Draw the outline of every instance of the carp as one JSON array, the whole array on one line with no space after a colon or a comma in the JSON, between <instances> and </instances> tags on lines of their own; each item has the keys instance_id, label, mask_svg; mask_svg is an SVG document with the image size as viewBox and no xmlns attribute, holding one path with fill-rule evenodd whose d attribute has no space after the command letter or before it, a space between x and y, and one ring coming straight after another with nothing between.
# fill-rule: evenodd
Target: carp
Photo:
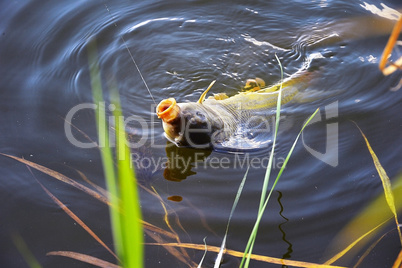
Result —
<instances>
[{"instance_id":1,"label":"carp","mask_svg":"<svg viewBox=\"0 0 402 268\"><path fill-rule=\"evenodd\" d=\"M197 102L178 103L174 98L163 99L156 108L156 114L162 121L165 137L176 145L197 148L227 148L244 149L259 147L259 141L269 141L273 122L268 119L269 110L272 113L277 105L279 90L282 90L281 104L285 104L291 101L299 91L306 89L314 73L303 67L295 73L281 82L270 86L265 87L265 82L259 78L247 80L245 90L230 97L222 92L206 98L207 94L215 82L214 80L203 93Z\"/></svg>"}]
</instances>

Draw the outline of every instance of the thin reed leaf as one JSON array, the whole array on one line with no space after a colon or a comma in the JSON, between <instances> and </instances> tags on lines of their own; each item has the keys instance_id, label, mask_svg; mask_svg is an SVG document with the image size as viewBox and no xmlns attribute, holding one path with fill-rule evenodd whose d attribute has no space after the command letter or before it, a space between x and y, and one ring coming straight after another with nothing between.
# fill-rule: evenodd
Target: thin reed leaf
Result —
<instances>
[{"instance_id":1,"label":"thin reed leaf","mask_svg":"<svg viewBox=\"0 0 402 268\"><path fill-rule=\"evenodd\" d=\"M97 146L99 145L94 141L83 131L76 126L71 122L66 120L66 118L61 117L61 119L63 119L65 123L65 129L67 124L71 126L80 133L89 141L96 145Z\"/></svg>"},{"instance_id":2,"label":"thin reed leaf","mask_svg":"<svg viewBox=\"0 0 402 268\"><path fill-rule=\"evenodd\" d=\"M368 149L372 157L373 161L383 185L384 192L385 196L388 206L393 214L396 224L396 226L400 240L401 246L402 244L402 236L399 223L398 221L398 217L394 199L394 196L392 190L391 182L374 151L373 151L369 142L365 135L356 123L355 123L366 143Z\"/></svg>"},{"instance_id":3,"label":"thin reed leaf","mask_svg":"<svg viewBox=\"0 0 402 268\"><path fill-rule=\"evenodd\" d=\"M226 248L226 241L230 223L231 219L236 208L246 181L250 166L248 166L245 174L240 184L231 210L226 228L225 234L219 252L215 262L214 268L219 268L220 264L221 264L224 252Z\"/></svg>"},{"instance_id":4,"label":"thin reed leaf","mask_svg":"<svg viewBox=\"0 0 402 268\"><path fill-rule=\"evenodd\" d=\"M328 246L325 254L325 258L328 259L332 258L341 249L347 248L351 244L360 237L376 228L376 231L372 233L362 240L349 250L349 253L343 256L342 260L346 262L350 262L352 257L357 255L361 250L367 246L373 236L381 235L387 225L381 225L382 222L395 219L392 213L389 209L383 209L388 206L384 194L381 193L375 198L357 215L345 226L342 229ZM393 194L395 198L397 211L402 211L402 174L398 174L393 181Z\"/></svg>"},{"instance_id":5,"label":"thin reed leaf","mask_svg":"<svg viewBox=\"0 0 402 268\"><path fill-rule=\"evenodd\" d=\"M11 236L13 242L15 246L30 268L42 268L41 264L39 263L31 251L28 247L23 238L17 233L13 233Z\"/></svg>"},{"instance_id":6,"label":"thin reed leaf","mask_svg":"<svg viewBox=\"0 0 402 268\"><path fill-rule=\"evenodd\" d=\"M152 185L151 188L153 190L154 196L156 196L158 199L163 209L164 213L164 221L166 225L173 234L175 234L175 235L178 240L177 242L180 242L177 234L174 230L170 222L169 217L169 213L164 202L157 191Z\"/></svg>"},{"instance_id":7,"label":"thin reed leaf","mask_svg":"<svg viewBox=\"0 0 402 268\"><path fill-rule=\"evenodd\" d=\"M106 268L122 268L122 267L106 261L84 254L68 251L51 251L53 252L49 252L45 255L50 256L61 256L70 258L83 262L99 267Z\"/></svg>"},{"instance_id":8,"label":"thin reed leaf","mask_svg":"<svg viewBox=\"0 0 402 268\"><path fill-rule=\"evenodd\" d=\"M206 238L205 236L203 240L205 248L204 253L201 260L200 261L200 262L197 267L198 268L202 268L202 264L208 251L207 249Z\"/></svg>"},{"instance_id":9,"label":"thin reed leaf","mask_svg":"<svg viewBox=\"0 0 402 268\"><path fill-rule=\"evenodd\" d=\"M79 175L81 178L95 189L106 198L109 194L106 189L103 188L93 182L82 172L76 169L74 169Z\"/></svg>"},{"instance_id":10,"label":"thin reed leaf","mask_svg":"<svg viewBox=\"0 0 402 268\"><path fill-rule=\"evenodd\" d=\"M386 220L379 225L372 229L368 232L364 234L357 239L343 250L338 253L330 259L324 263L330 265L342 257L352 249L355 245L368 236L379 228L387 222L389 221L387 220Z\"/></svg>"},{"instance_id":11,"label":"thin reed leaf","mask_svg":"<svg viewBox=\"0 0 402 268\"><path fill-rule=\"evenodd\" d=\"M250 237L246 247L245 253L251 253L250 248L252 251L252 246L255 240L257 233L259 224L261 220L265 210L268 204L268 202L276 185L280 178L291 156L299 138L305 128L313 118L318 112L319 108L306 120L306 121L303 126L296 138L290 150L289 151L287 156L281 168L267 197L265 201L261 210L258 214L257 219L254 226ZM249 263L249 261L245 261L244 263L244 267L248 267ZM242 263L241 261L240 267L242 267L245 256L243 256Z\"/></svg>"},{"instance_id":12,"label":"thin reed leaf","mask_svg":"<svg viewBox=\"0 0 402 268\"><path fill-rule=\"evenodd\" d=\"M281 80L280 85L277 102L275 127L272 146L270 154L269 160L264 179L263 187L262 189L259 208L259 212L261 210L265 200L271 171L272 170L273 158L275 150L277 135L277 131L278 133L280 119L281 101L282 97L283 79L283 68L281 63L279 59L275 53L275 56L277 60L280 67L281 73Z\"/></svg>"},{"instance_id":13,"label":"thin reed leaf","mask_svg":"<svg viewBox=\"0 0 402 268\"><path fill-rule=\"evenodd\" d=\"M272 168L274 154L275 150L277 135L279 127L280 117L281 104L283 83L283 68L281 63L279 59L275 53L275 56L277 60L281 71L281 79L280 86L278 94L276 112L276 118L275 127L272 146L269 158L268 164L264 178L263 186L262 188L258 213L260 215L263 210L264 202L266 198L269 181ZM252 252L255 241L257 231L259 223L258 218L257 219L254 227L256 227L251 234L245 250L243 258L239 267L244 267L242 266L248 267L250 260L250 256Z\"/></svg>"},{"instance_id":14,"label":"thin reed leaf","mask_svg":"<svg viewBox=\"0 0 402 268\"><path fill-rule=\"evenodd\" d=\"M171 243L166 243L159 235L153 232L146 230L145 231L149 237L150 237L158 243L151 244L154 245L159 245L163 247L173 256L178 260L190 267L195 267L196 263L192 261L189 257L185 255L174 247L169 245ZM173 243L180 245L184 243ZM179 247L181 250L185 248L183 247Z\"/></svg>"},{"instance_id":15,"label":"thin reed leaf","mask_svg":"<svg viewBox=\"0 0 402 268\"><path fill-rule=\"evenodd\" d=\"M258 213L257 219L254 226L250 236L241 262L240 267L249 267L250 258L253 248L257 234L259 224L261 220L271 195L285 167L303 130L308 124L318 111L319 109L316 110L305 123L300 131L287 156L268 195L266 194L271 170L272 168L272 163L275 147L280 118L281 100L281 96L283 80L283 68L279 59L276 54L275 56L281 69L281 80L277 103L276 116L276 122L273 143L265 176L264 181Z\"/></svg>"},{"instance_id":16,"label":"thin reed leaf","mask_svg":"<svg viewBox=\"0 0 402 268\"><path fill-rule=\"evenodd\" d=\"M46 193L63 211L71 218L75 221L90 235L101 245L109 252L118 260L120 260L119 259L115 253L95 234L87 225L66 206L56 197L41 183L37 180L37 181L42 188Z\"/></svg>"},{"instance_id":17,"label":"thin reed leaf","mask_svg":"<svg viewBox=\"0 0 402 268\"><path fill-rule=\"evenodd\" d=\"M106 204L110 205L110 203L108 199L102 195L95 191L83 185L60 173L30 161L23 158L16 157L11 155L0 153L2 155L20 162L44 173L56 179L72 186L92 196L102 202Z\"/></svg>"},{"instance_id":18,"label":"thin reed leaf","mask_svg":"<svg viewBox=\"0 0 402 268\"><path fill-rule=\"evenodd\" d=\"M397 257L397 258L394 263L392 267L393 268L398 268L402 267L402 250L401 250Z\"/></svg>"},{"instance_id":19,"label":"thin reed leaf","mask_svg":"<svg viewBox=\"0 0 402 268\"><path fill-rule=\"evenodd\" d=\"M167 205L163 200L160 195L153 186L151 186L151 190L144 186L140 184L137 184L140 188L158 199L165 213L165 218L167 213L169 216L169 213L167 207L166 208ZM159 228L155 230L157 232L164 235L169 237L178 239L178 243L180 239L179 237L178 237L176 232L171 230L171 232L166 231L158 227L153 226L151 227L149 223L143 221L144 228L147 228L148 230L152 230L152 228ZM186 231L182 225L178 216L176 212L174 212L175 220L176 223L183 232L189 237ZM195 207L190 203L187 200L187 202L192 209L199 214L203 214L199 211L199 209ZM200 219L202 224L206 229L211 230L206 223L204 218L200 217L202 218ZM168 227L170 224L169 222Z\"/></svg>"},{"instance_id":20,"label":"thin reed leaf","mask_svg":"<svg viewBox=\"0 0 402 268\"><path fill-rule=\"evenodd\" d=\"M359 258L359 259L353 267L354 268L355 268L359 267L364 260L377 245L385 236L389 234L392 230L384 234L373 243L370 246Z\"/></svg>"},{"instance_id":21,"label":"thin reed leaf","mask_svg":"<svg viewBox=\"0 0 402 268\"><path fill-rule=\"evenodd\" d=\"M187 200L185 200L186 204L193 212L199 215L199 220L201 225L207 230L211 233L215 235L215 236L219 236L218 235L208 224L204 214L199 208L195 206L190 202Z\"/></svg>"},{"instance_id":22,"label":"thin reed leaf","mask_svg":"<svg viewBox=\"0 0 402 268\"><path fill-rule=\"evenodd\" d=\"M250 254L250 258L257 261L274 264L283 265L294 267L302 267L313 268L311 267L320 268L344 268L346 267L329 265L308 262L283 259L272 257L254 254ZM184 243L163 243L165 244L157 243L146 243L146 245L154 246L175 247L180 247L192 249L201 251L205 250L205 245L198 244ZM226 249L226 254L234 257L241 258L243 257L244 253L242 252L229 249ZM221 251L219 247L207 245L207 250L210 252L217 252Z\"/></svg>"},{"instance_id":23,"label":"thin reed leaf","mask_svg":"<svg viewBox=\"0 0 402 268\"><path fill-rule=\"evenodd\" d=\"M151 185L152 192L158 199L164 211L164 221L165 223L168 227L172 235L174 235L175 239L178 243L181 243L179 235L177 233L172 226L169 219L169 213L165 203L160 196L156 189L152 186ZM181 230L187 234L178 217L176 213L176 223L180 228ZM188 253L184 250L186 249L179 249L181 250L183 255L189 258Z\"/></svg>"},{"instance_id":24,"label":"thin reed leaf","mask_svg":"<svg viewBox=\"0 0 402 268\"><path fill-rule=\"evenodd\" d=\"M64 175L48 168L27 160L22 158L20 158L6 154L0 153L0 155L14 159L26 165L44 173L63 182L72 186L92 196L102 202L111 206L111 204L106 197L102 197L96 192L79 183L78 183ZM141 221L145 228L163 235L167 237L173 238L177 237L170 232L166 231L147 222ZM114 207L117 207L118 203L117 205ZM103 188L98 189L99 190Z\"/></svg>"}]
</instances>

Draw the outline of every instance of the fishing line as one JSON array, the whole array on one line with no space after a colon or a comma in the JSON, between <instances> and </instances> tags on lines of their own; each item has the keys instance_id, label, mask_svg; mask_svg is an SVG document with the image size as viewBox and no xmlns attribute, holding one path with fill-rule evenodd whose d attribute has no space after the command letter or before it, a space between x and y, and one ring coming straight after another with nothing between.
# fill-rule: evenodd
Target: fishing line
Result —
<instances>
[{"instance_id":1,"label":"fishing line","mask_svg":"<svg viewBox=\"0 0 402 268\"><path fill-rule=\"evenodd\" d=\"M131 58L142 80L150 95L156 107L157 104L144 78L133 56L123 36L122 36L120 37L123 42L123 43ZM112 18L114 24L117 29L118 27L115 17L111 14L110 10L106 4L104 4L105 7L109 14Z\"/></svg>"}]
</instances>

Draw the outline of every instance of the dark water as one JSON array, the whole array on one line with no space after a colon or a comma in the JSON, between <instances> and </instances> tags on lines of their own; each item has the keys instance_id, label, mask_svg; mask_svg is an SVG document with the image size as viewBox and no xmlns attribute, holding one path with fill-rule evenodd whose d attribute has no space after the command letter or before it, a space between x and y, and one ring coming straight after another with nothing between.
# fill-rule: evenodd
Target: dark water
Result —
<instances>
[{"instance_id":1,"label":"dark water","mask_svg":"<svg viewBox=\"0 0 402 268\"><path fill-rule=\"evenodd\" d=\"M280 72L274 53L281 59L286 77L295 72L312 55L321 55L311 63L318 70L311 87L304 93L311 96L311 101L304 103L294 102L283 107L283 130L278 138L273 175L277 173L303 122L317 107L321 107L321 121L307 128L274 192L262 222L254 252L261 255L311 262L324 262L326 248L339 231L371 200L382 192L381 183L361 135L351 120L357 123L365 133L391 179L401 171L402 149L401 141L402 125L401 91L391 91L402 80L400 72L384 78L377 67L393 21L382 20L372 12L385 8L376 1L322 1L144 1L140 2L120 1L9 1L1 4L0 41L0 152L24 158L62 173L81 182L77 169L96 183L105 186L99 152L96 148L86 149L75 146L66 138L64 119L72 108L92 101L88 59L88 48L90 41L96 40L100 69L105 92L114 85L119 89L125 116L137 116L128 127L132 141L144 145L133 150L138 179L144 187L156 189L171 211L175 211L186 232L173 225L183 241L201 244L205 235L209 245L220 246L236 191L245 171L244 159L256 161L249 173L248 180L230 226L227 247L239 251L244 249L255 218L269 149L240 154L193 150L167 145L161 126L154 113L154 104L127 50L131 52L157 102L170 96L180 101L195 101L212 80L218 80L212 91L233 94L240 89L248 78L260 77L273 83L279 80ZM11 241L12 233L20 234L43 267L89 267L83 263L65 258L45 256L48 251L64 250L84 253L113 262L114 258L52 202L38 184L36 178L92 228L109 246L113 247L107 207L83 193L36 171L30 172L25 166L13 160L1 156L0 165L1 218L0 223L0 267L26 267L25 262ZM369 257L364 267L390 267L399 252L397 235L394 231ZM141 204L145 220L164 229L163 210L157 198L141 189ZM146 246L146 267L187 267L161 247ZM72 123L92 139L97 140L93 109L84 109L73 115ZM175 165L166 168L167 157L171 155L193 161L190 169ZM228 256L221 267L236 267L238 259ZM216 254L208 253L204 267L212 267ZM399 1L384 1L384 6L396 9L401 8ZM189 251L193 261L198 263L202 255L201 251ZM80 132L73 130L74 137L81 142L89 142ZM253 262L251 267L271 267L265 263ZM169 201L171 195L183 198L181 202ZM310 151L316 151L323 154L318 160ZM358 257L354 256L346 265L353 265ZM147 243L155 241L146 236Z\"/></svg>"}]
</instances>

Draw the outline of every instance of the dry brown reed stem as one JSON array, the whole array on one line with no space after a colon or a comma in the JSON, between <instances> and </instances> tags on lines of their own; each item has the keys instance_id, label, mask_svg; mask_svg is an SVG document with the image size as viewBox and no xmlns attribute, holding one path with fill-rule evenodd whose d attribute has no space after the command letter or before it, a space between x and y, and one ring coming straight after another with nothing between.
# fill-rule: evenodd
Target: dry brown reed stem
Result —
<instances>
[{"instance_id":1,"label":"dry brown reed stem","mask_svg":"<svg viewBox=\"0 0 402 268\"><path fill-rule=\"evenodd\" d=\"M99 193L81 184L62 174L53 170L22 158L16 157L11 155L0 153L0 155L2 155L20 162L44 173L56 179L72 186L86 193L104 203L108 205L111 205L108 199Z\"/></svg>"},{"instance_id":2,"label":"dry brown reed stem","mask_svg":"<svg viewBox=\"0 0 402 268\"><path fill-rule=\"evenodd\" d=\"M251 254L250 257L252 259L258 261L270 263L281 265L285 265L295 267L303 267L310 268L314 267L327 268L340 268L343 266L337 266L322 264L305 262L303 261L299 261L284 259L277 258L260 255L255 254ZM162 246L167 247L179 247L192 249L204 251L206 246L208 251L217 253L220 251L220 247L205 245L186 243L167 243L163 244L159 243L146 243L146 245ZM242 258L244 254L244 252L237 251L228 249L227 248L225 254L227 254L235 257Z\"/></svg>"},{"instance_id":3,"label":"dry brown reed stem","mask_svg":"<svg viewBox=\"0 0 402 268\"><path fill-rule=\"evenodd\" d=\"M402 29L402 16L400 16L400 17L396 24L395 25L384 50L380 61L379 67L381 71L382 71L384 75L388 75L400 68L402 68L402 57L399 58L395 63L391 64L387 67L386 66L389 56L390 56Z\"/></svg>"},{"instance_id":4,"label":"dry brown reed stem","mask_svg":"<svg viewBox=\"0 0 402 268\"><path fill-rule=\"evenodd\" d=\"M402 267L402 250L401 250L395 262L392 267L393 268L398 268Z\"/></svg>"},{"instance_id":5,"label":"dry brown reed stem","mask_svg":"<svg viewBox=\"0 0 402 268\"><path fill-rule=\"evenodd\" d=\"M118 260L119 260L118 256L94 233L90 228L63 203L57 198L44 186L38 181L38 182L42 188L57 205L70 217L75 221L89 234L101 245L109 252Z\"/></svg>"},{"instance_id":6,"label":"dry brown reed stem","mask_svg":"<svg viewBox=\"0 0 402 268\"><path fill-rule=\"evenodd\" d=\"M121 266L102 260L88 255L74 252L66 251L52 251L54 252L49 252L45 255L50 256L62 256L70 258L77 260L103 268L122 268Z\"/></svg>"}]
</instances>

